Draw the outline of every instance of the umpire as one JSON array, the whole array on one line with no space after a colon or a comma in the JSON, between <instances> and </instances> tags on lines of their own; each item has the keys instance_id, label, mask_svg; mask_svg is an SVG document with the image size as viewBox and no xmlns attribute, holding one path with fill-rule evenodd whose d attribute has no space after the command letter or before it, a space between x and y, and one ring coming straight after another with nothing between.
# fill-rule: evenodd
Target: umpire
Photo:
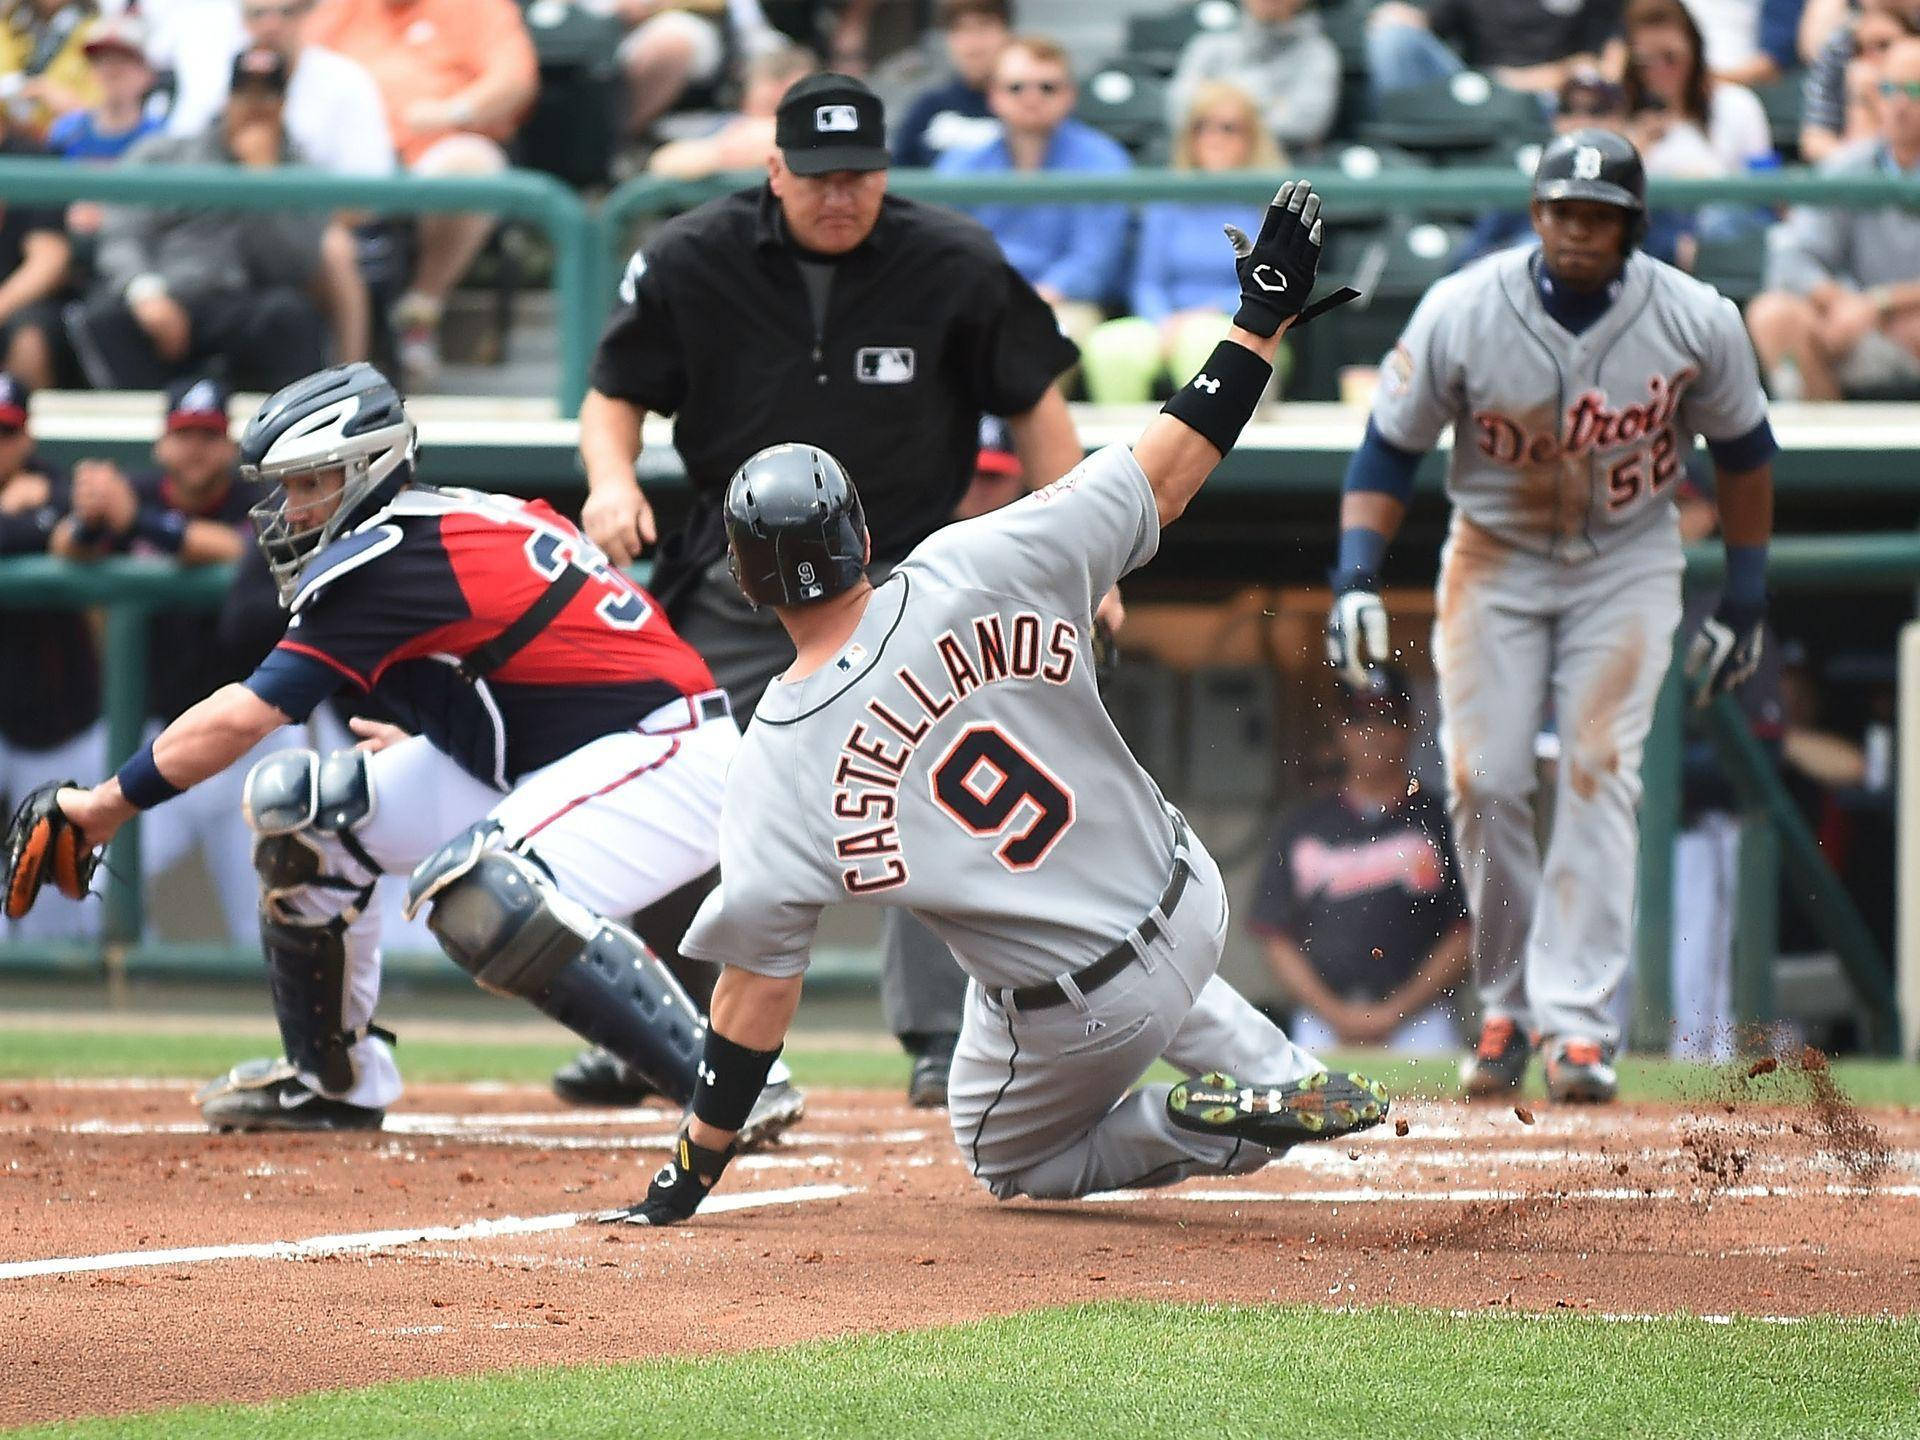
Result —
<instances>
[{"instance_id":1,"label":"umpire","mask_svg":"<svg viewBox=\"0 0 1920 1440\"><path fill-rule=\"evenodd\" d=\"M796 83L779 106L767 183L714 201L666 224L628 264L619 308L600 341L579 423L588 490L582 525L618 565L657 539L654 515L634 476L646 412L667 414L695 497L687 523L660 545L652 587L682 635L705 657L743 724L764 689L791 661L794 649L774 616L750 609L729 575L719 504L730 476L745 459L770 443L807 442L840 457L861 486L877 570L883 572L951 518L973 475L982 412L1006 417L1029 486L1050 484L1084 456L1057 379L1078 357L1045 303L1008 264L993 236L969 217L887 194L888 151L882 101L858 79L827 73ZM965 977L932 935L900 913L890 914L882 993L889 1025L916 1059L912 1098L920 1104L944 1104L947 1061L960 1019ZM564 1095L625 1099L588 1057L555 1078Z\"/></svg>"}]
</instances>

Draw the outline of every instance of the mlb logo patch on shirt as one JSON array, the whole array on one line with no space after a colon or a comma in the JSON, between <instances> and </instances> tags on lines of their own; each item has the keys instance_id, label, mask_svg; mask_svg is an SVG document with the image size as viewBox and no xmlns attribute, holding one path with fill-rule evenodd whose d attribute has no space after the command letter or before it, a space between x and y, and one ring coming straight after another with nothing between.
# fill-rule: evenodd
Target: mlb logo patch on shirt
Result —
<instances>
[{"instance_id":1,"label":"mlb logo patch on shirt","mask_svg":"<svg viewBox=\"0 0 1920 1440\"><path fill-rule=\"evenodd\" d=\"M873 384L904 384L914 379L916 364L915 350L910 347L861 347L856 354L856 379L862 383Z\"/></svg>"},{"instance_id":2,"label":"mlb logo patch on shirt","mask_svg":"<svg viewBox=\"0 0 1920 1440\"><path fill-rule=\"evenodd\" d=\"M859 130L857 108L851 104L831 104L815 107L815 128L818 133L852 132Z\"/></svg>"}]
</instances>

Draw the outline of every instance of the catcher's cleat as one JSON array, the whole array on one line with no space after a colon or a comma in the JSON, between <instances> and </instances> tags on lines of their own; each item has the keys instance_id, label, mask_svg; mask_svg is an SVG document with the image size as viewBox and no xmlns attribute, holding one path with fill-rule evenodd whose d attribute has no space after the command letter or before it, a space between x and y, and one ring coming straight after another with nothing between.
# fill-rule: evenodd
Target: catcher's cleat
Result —
<instances>
[{"instance_id":1,"label":"catcher's cleat","mask_svg":"<svg viewBox=\"0 0 1920 1440\"><path fill-rule=\"evenodd\" d=\"M556 1096L570 1103L580 1105L624 1107L637 1106L657 1094L656 1090L632 1068L604 1049L596 1047L584 1051L553 1073L551 1084Z\"/></svg>"},{"instance_id":2,"label":"catcher's cleat","mask_svg":"<svg viewBox=\"0 0 1920 1440\"><path fill-rule=\"evenodd\" d=\"M223 1132L380 1130L386 1111L326 1097L300 1080L291 1063L283 1058L261 1058L240 1063L223 1076L203 1086L194 1097L208 1125Z\"/></svg>"},{"instance_id":3,"label":"catcher's cleat","mask_svg":"<svg viewBox=\"0 0 1920 1440\"><path fill-rule=\"evenodd\" d=\"M1563 1103L1609 1103L1617 1099L1618 1077L1612 1065L1609 1048L1596 1041L1578 1037L1550 1038L1543 1046L1544 1067L1550 1099Z\"/></svg>"},{"instance_id":4,"label":"catcher's cleat","mask_svg":"<svg viewBox=\"0 0 1920 1440\"><path fill-rule=\"evenodd\" d=\"M1498 1097L1518 1090L1522 1085L1532 1054L1532 1047L1526 1035L1513 1019L1495 1015L1484 1020L1475 1051L1461 1062L1460 1073L1463 1092L1468 1099Z\"/></svg>"},{"instance_id":5,"label":"catcher's cleat","mask_svg":"<svg viewBox=\"0 0 1920 1440\"><path fill-rule=\"evenodd\" d=\"M789 1080L767 1083L756 1100L745 1123L735 1139L734 1148L743 1153L763 1148L776 1142L805 1116L806 1108L805 1094Z\"/></svg>"},{"instance_id":6,"label":"catcher's cleat","mask_svg":"<svg viewBox=\"0 0 1920 1440\"><path fill-rule=\"evenodd\" d=\"M1247 1139L1266 1146L1283 1147L1300 1142L1338 1138L1377 1125L1388 1113L1390 1102L1383 1086L1358 1074L1319 1072L1279 1085L1246 1085L1223 1073L1208 1073L1174 1085L1165 1101L1169 1118L1178 1127L1198 1133Z\"/></svg>"}]
</instances>

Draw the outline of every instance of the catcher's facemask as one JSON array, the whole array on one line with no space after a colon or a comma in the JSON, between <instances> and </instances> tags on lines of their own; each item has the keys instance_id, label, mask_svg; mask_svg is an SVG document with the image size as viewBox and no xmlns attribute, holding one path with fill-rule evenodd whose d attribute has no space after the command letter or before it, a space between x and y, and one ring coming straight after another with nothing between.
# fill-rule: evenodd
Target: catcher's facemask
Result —
<instances>
[{"instance_id":1,"label":"catcher's facemask","mask_svg":"<svg viewBox=\"0 0 1920 1440\"><path fill-rule=\"evenodd\" d=\"M343 528L358 499L371 487L367 457L357 457L343 462L315 468L266 471L250 466L242 467L242 479L253 482L277 482L268 497L250 508L258 543L267 560L283 604L290 603L307 562Z\"/></svg>"}]
</instances>

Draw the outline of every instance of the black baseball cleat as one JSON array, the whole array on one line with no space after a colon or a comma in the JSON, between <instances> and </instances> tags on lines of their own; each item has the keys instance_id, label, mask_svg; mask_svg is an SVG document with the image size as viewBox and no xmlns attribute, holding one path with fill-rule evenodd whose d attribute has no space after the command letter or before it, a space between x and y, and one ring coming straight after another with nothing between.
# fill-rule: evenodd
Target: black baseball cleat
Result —
<instances>
[{"instance_id":1,"label":"black baseball cleat","mask_svg":"<svg viewBox=\"0 0 1920 1440\"><path fill-rule=\"evenodd\" d=\"M240 1063L223 1076L204 1085L194 1096L207 1123L218 1132L306 1131L370 1131L382 1128L385 1109L362 1106L324 1096L301 1081L288 1059L262 1058Z\"/></svg>"},{"instance_id":2,"label":"black baseball cleat","mask_svg":"<svg viewBox=\"0 0 1920 1440\"><path fill-rule=\"evenodd\" d=\"M1274 1147L1338 1138L1377 1125L1388 1113L1390 1102L1383 1085L1355 1073L1319 1071L1297 1080L1275 1085L1243 1084L1220 1071L1201 1075L1173 1086L1165 1102L1169 1119L1178 1127L1201 1134L1239 1138Z\"/></svg>"},{"instance_id":3,"label":"black baseball cleat","mask_svg":"<svg viewBox=\"0 0 1920 1440\"><path fill-rule=\"evenodd\" d=\"M567 1102L579 1105L632 1107L656 1096L657 1091L637 1072L606 1050L596 1047L582 1052L553 1074L551 1084L556 1095Z\"/></svg>"},{"instance_id":4,"label":"black baseball cleat","mask_svg":"<svg viewBox=\"0 0 1920 1440\"><path fill-rule=\"evenodd\" d=\"M948 1102L949 1076L958 1039L957 1035L936 1035L929 1040L924 1049L915 1055L908 1090L908 1101L913 1108L944 1109Z\"/></svg>"},{"instance_id":5,"label":"black baseball cleat","mask_svg":"<svg viewBox=\"0 0 1920 1440\"><path fill-rule=\"evenodd\" d=\"M734 1143L741 1153L750 1152L778 1142L788 1130L805 1117L806 1105L804 1093L789 1080L768 1083L758 1097Z\"/></svg>"}]
</instances>

